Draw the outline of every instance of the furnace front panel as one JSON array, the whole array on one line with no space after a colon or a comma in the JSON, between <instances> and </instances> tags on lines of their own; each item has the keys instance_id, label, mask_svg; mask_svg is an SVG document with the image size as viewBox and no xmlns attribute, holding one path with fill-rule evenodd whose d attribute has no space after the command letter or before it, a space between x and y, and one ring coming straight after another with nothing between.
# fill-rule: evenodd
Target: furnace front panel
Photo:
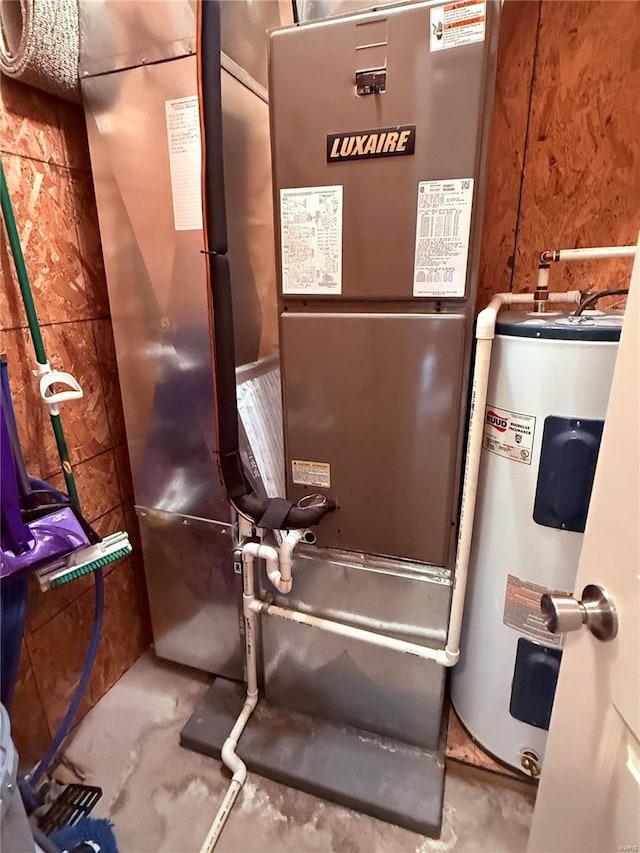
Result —
<instances>
[{"instance_id":1,"label":"furnace front panel","mask_svg":"<svg viewBox=\"0 0 640 853\"><path fill-rule=\"evenodd\" d=\"M339 507L317 529L319 546L396 557L452 568L454 562L483 195L484 150L491 107L492 67L496 49L495 5L422 3L316 22L273 32L270 39L270 99L288 498L294 501L315 492L332 497Z\"/></svg>"},{"instance_id":2,"label":"furnace front panel","mask_svg":"<svg viewBox=\"0 0 640 853\"><path fill-rule=\"evenodd\" d=\"M452 505L458 425L461 417L460 376L464 350L464 317L460 315L433 315L286 312L281 319L281 345L284 364L284 399L287 416L286 450L288 495L296 502L326 478L326 491L337 501L338 509L324 520L317 531L324 546L373 554L400 555L440 566L445 565L455 516Z\"/></svg>"}]
</instances>

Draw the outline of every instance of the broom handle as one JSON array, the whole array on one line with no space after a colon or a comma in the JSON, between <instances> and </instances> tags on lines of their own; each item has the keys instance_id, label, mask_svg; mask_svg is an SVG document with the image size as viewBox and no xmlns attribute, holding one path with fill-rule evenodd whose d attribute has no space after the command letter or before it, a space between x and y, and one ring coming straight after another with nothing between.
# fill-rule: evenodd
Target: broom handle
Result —
<instances>
[{"instance_id":1,"label":"broom handle","mask_svg":"<svg viewBox=\"0 0 640 853\"><path fill-rule=\"evenodd\" d=\"M1 207L28 322L37 362L42 365L47 364L46 353L22 249L20 242L3 166L0 161L0 185ZM60 416L50 412L50 418L62 467L64 478L69 496L78 509L80 508L78 493L70 461L68 449Z\"/></svg>"}]
</instances>

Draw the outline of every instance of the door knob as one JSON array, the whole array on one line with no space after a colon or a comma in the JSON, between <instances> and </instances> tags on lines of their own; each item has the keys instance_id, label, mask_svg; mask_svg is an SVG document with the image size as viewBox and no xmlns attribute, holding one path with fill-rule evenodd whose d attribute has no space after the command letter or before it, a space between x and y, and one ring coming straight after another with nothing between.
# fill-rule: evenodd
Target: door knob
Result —
<instances>
[{"instance_id":1,"label":"door knob","mask_svg":"<svg viewBox=\"0 0 640 853\"><path fill-rule=\"evenodd\" d=\"M555 634L578 630L584 623L597 638L603 641L610 641L616 636L618 627L618 617L612 601L602 587L590 583L583 589L581 601L569 595L557 594L543 594L540 603L541 612L547 629Z\"/></svg>"}]
</instances>

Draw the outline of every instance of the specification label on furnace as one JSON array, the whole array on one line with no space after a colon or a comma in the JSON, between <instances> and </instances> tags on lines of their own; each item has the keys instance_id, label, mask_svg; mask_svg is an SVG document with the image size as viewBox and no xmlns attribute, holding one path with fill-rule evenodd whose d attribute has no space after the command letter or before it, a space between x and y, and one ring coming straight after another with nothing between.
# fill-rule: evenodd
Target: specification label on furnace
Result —
<instances>
[{"instance_id":1,"label":"specification label on furnace","mask_svg":"<svg viewBox=\"0 0 640 853\"><path fill-rule=\"evenodd\" d=\"M165 106L174 221L175 231L201 230L203 226L201 191L201 148L198 95L165 101Z\"/></svg>"},{"instance_id":2,"label":"specification label on furnace","mask_svg":"<svg viewBox=\"0 0 640 853\"><path fill-rule=\"evenodd\" d=\"M417 208L413 295L419 297L463 297L465 289L473 194L473 178L442 181L419 181Z\"/></svg>"},{"instance_id":3,"label":"specification label on furnace","mask_svg":"<svg viewBox=\"0 0 640 853\"><path fill-rule=\"evenodd\" d=\"M287 189L280 190L281 245L282 249L282 293L287 294L340 294L342 287L342 240L343 186L325 186Z\"/></svg>"},{"instance_id":4,"label":"specification label on furnace","mask_svg":"<svg viewBox=\"0 0 640 853\"><path fill-rule=\"evenodd\" d=\"M543 594L560 592L521 579L509 573L507 577L503 617L503 624L536 641L541 642L547 646L560 647L564 645L565 634L553 634L546 628L540 610L540 599Z\"/></svg>"},{"instance_id":5,"label":"specification label on furnace","mask_svg":"<svg viewBox=\"0 0 640 853\"><path fill-rule=\"evenodd\" d=\"M330 488L331 484L331 471L330 464L322 462L302 460L291 460L293 484L313 486L324 488Z\"/></svg>"},{"instance_id":6,"label":"specification label on furnace","mask_svg":"<svg viewBox=\"0 0 640 853\"><path fill-rule=\"evenodd\" d=\"M536 418L533 416L515 412L494 406L487 405L485 415L484 433L483 444L487 450L498 455L523 464L531 464Z\"/></svg>"},{"instance_id":7,"label":"specification label on furnace","mask_svg":"<svg viewBox=\"0 0 640 853\"><path fill-rule=\"evenodd\" d=\"M462 0L441 6L432 8L430 12L430 51L439 51L484 41L486 14L485 2L476 0Z\"/></svg>"}]
</instances>

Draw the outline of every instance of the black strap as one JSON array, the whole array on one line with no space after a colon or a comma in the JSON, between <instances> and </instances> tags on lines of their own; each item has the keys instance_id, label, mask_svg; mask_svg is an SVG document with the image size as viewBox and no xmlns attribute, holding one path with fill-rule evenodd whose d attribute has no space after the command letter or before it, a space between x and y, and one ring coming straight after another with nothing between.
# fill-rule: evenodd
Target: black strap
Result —
<instances>
[{"instance_id":1,"label":"black strap","mask_svg":"<svg viewBox=\"0 0 640 853\"><path fill-rule=\"evenodd\" d=\"M293 506L293 503L283 498L270 498L264 513L260 519L256 521L256 526L261 528L270 529L283 529L285 520L290 511Z\"/></svg>"}]
</instances>

